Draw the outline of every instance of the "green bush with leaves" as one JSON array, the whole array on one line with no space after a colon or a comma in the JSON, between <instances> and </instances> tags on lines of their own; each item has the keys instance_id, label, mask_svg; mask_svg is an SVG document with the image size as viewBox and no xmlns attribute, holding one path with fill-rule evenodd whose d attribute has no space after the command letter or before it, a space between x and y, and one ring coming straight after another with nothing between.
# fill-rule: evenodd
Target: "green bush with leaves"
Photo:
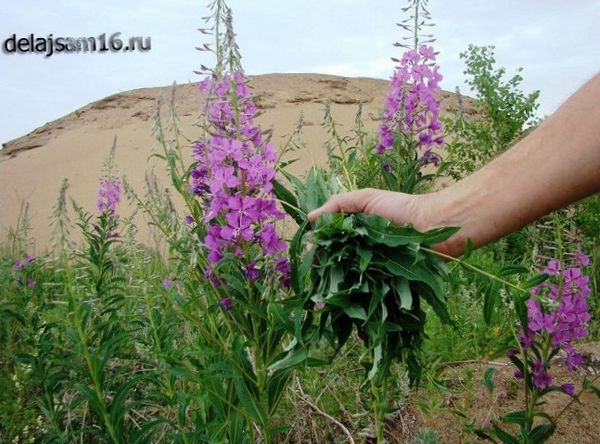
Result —
<instances>
[{"instance_id":1,"label":"green bush with leaves","mask_svg":"<svg viewBox=\"0 0 600 444\"><path fill-rule=\"evenodd\" d=\"M523 78L521 74L523 69L519 68L513 76L506 80L506 68L497 68L493 46L482 46L470 45L468 49L460 54L466 65L464 74L468 76L466 82L470 90L474 92L476 100L474 104L476 112L474 116L466 115L459 90L457 109L454 117L445 119L446 130L452 135L452 140L447 147L451 164L449 171L453 178L458 179L473 172L484 164L504 151L527 131L537 124L536 112L539 106L538 100L540 92L536 91L526 94L520 88Z\"/></svg>"}]
</instances>

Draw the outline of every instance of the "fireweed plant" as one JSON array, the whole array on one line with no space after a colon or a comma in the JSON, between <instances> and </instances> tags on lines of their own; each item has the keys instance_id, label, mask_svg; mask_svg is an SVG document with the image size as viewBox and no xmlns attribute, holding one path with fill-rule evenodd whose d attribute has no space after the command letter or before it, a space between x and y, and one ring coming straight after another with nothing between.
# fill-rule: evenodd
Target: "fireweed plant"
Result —
<instances>
[{"instance_id":1,"label":"fireweed plant","mask_svg":"<svg viewBox=\"0 0 600 444\"><path fill-rule=\"evenodd\" d=\"M59 273L45 274L50 281L59 276L63 282L47 282L48 288L53 287L58 294L47 299L45 311L31 327L34 334L28 351L16 354L15 361L29 369L30 380L37 388L32 395L39 407L43 425L43 437L54 442L69 442L73 440L83 440L119 443L144 441L145 435L130 419L131 410L137 407L138 402L133 395L144 376L129 376L131 357L125 350L127 341L133 337L126 318L128 312L124 295L124 279L118 271L118 257L113 248L120 242L120 220L117 210L121 195L120 181L109 173L100 180L97 203L97 215L89 214L75 204L79 219L78 224L85 240L84 248L76 253L76 267L70 267L63 254L60 265L63 269ZM108 163L112 164L113 150Z\"/></svg>"},{"instance_id":2,"label":"fireweed plant","mask_svg":"<svg viewBox=\"0 0 600 444\"><path fill-rule=\"evenodd\" d=\"M491 429L475 431L479 436L495 442L495 438L504 443L544 443L554 434L559 419L573 401L578 401L581 393L588 390L600 395L600 390L585 378L579 392L573 383L567 382L560 385L554 384L551 368L557 356L562 355L569 371L573 372L584 364L583 356L576 351L573 342L588 337L588 324L591 318L588 308L587 300L591 293L589 277L584 274L584 270L590 263L590 258L579 249L568 257L549 260L542 272L549 279L533 287L529 298L521 300L515 307L521 323L518 335L518 347L509 350L508 357L516 367L514 374L516 379L522 381L525 392L525 409L502 414L501 420L507 424L518 425L518 432L513 433L493 422ZM573 398L554 418L543 411L543 398L551 392L561 392ZM560 243L560 231L556 233Z\"/></svg>"},{"instance_id":3,"label":"fireweed plant","mask_svg":"<svg viewBox=\"0 0 600 444\"><path fill-rule=\"evenodd\" d=\"M385 414L390 411L386 394L391 365L395 359L407 364L410 381L416 384L420 378L421 368L418 357L423 339L426 319L423 303L428 303L443 322L450 323L443 286L447 276L447 270L442 260L423 248L449 238L457 229L449 228L421 233L410 227L398 227L376 216L338 214L321 216L311 230L310 235L304 233L308 225L303 215L318 207L341 188L354 190L356 183L350 175L351 164L344 150L345 139L339 137L328 106L325 117L330 134L337 142L340 152L339 157L329 156L338 160L340 178L317 169L311 169L305 184L283 171L293 186L292 192L277 183L276 190L286 210L301 226L291 244L292 271L291 276L292 286L302 308L308 312L301 327L296 327L295 344L284 361L296 362L323 338L330 338L335 350L339 350L349 339L354 328L364 344L365 387L369 387L377 441L383 443ZM432 149L443 145L442 126L439 121L439 103L437 99L441 77L436 66L434 49L424 44L420 45L416 36L413 47L406 50L401 59L392 59L400 65L394 70L379 129L379 138L371 153L379 163L384 188L411 193L421 188L434 176L422 174L422 169L429 164L440 165L440 157ZM415 1L407 9L413 10L413 18L423 12L424 2ZM358 127L357 134L361 146L365 140ZM310 239L309 253L301 257ZM413 33L419 34L419 19Z\"/></svg>"},{"instance_id":4,"label":"fireweed plant","mask_svg":"<svg viewBox=\"0 0 600 444\"><path fill-rule=\"evenodd\" d=\"M410 193L418 190L419 184L431 179L431 174L423 175L422 170L425 166L431 164L437 167L441 164L441 157L432 149L441 147L445 140L441 133L442 125L439 119L440 111L439 102L436 96L440 91L439 83L443 77L439 74L439 68L435 63L436 56L433 47L423 45L418 48L407 50L400 60L393 59L399 63L391 78L391 88L385 100L385 108L379 130L379 141L374 151L381 156L384 180L389 189Z\"/></svg>"},{"instance_id":5,"label":"fireweed plant","mask_svg":"<svg viewBox=\"0 0 600 444\"><path fill-rule=\"evenodd\" d=\"M275 223L284 217L273 192L276 156L273 144L255 121L257 110L241 64L232 26L231 12L223 0L215 0L208 5L213 14L205 19L209 26L201 32L215 36L214 44L205 44L200 49L214 53L216 60L214 68L201 67L200 97L202 101L201 136L193 144L194 163L176 178L178 191L183 194L190 211L185 221L199 239L200 250L196 253L199 285L205 290L206 321L203 325L205 339L209 336L213 345L223 350L224 364L208 366L213 372L220 371L221 388L210 388L215 405L231 413L223 429L230 428L227 439L237 442L241 440L271 442L277 431L272 424L272 419L287 386L294 366L272 370L271 365L281 359L286 332L290 330L289 309L282 302L290 287L290 265L286 254L287 246L277 232ZM174 281L163 281L165 289L172 288ZM170 160L171 153L164 152L172 168L177 163ZM186 179L189 185L187 190L184 184Z\"/></svg>"},{"instance_id":6,"label":"fireweed plant","mask_svg":"<svg viewBox=\"0 0 600 444\"><path fill-rule=\"evenodd\" d=\"M438 83L443 79L436 61L436 52L431 45L435 40L432 34L423 34L424 28L432 26L427 0L411 0L402 10L409 15L397 25L404 31L408 31L408 36L403 37L404 43L398 42L393 46L406 48L400 59L393 57L392 60L397 64L390 79L390 89L386 97L378 134L379 138L374 152L379 155L385 188L396 191L411 193L425 190L435 175L442 173L445 166L440 156L434 149L440 149L444 146L443 126L440 121L440 105L437 97L441 90ZM432 168L425 168L429 164L438 170L432 175Z\"/></svg>"},{"instance_id":7,"label":"fireweed plant","mask_svg":"<svg viewBox=\"0 0 600 444\"><path fill-rule=\"evenodd\" d=\"M90 437L97 436L110 442L124 442L134 436L133 425L127 418L128 412L135 404L126 400L141 378L123 378L121 374L126 367L122 352L129 337L122 311L125 305L123 286L124 279L118 271L117 263L118 259L114 252L115 246L120 243L120 218L117 210L121 199L121 183L112 173L115 144L106 163L108 164L107 172L100 182L96 205L98 215L87 214L82 208L76 207L79 218L78 224L87 243L87 250L81 254L81 260L88 272L88 280L83 287L72 282L67 288L69 316L67 334L78 363L74 370L78 373L79 382L75 385L77 403L86 402L98 429L90 431Z\"/></svg>"},{"instance_id":8,"label":"fireweed plant","mask_svg":"<svg viewBox=\"0 0 600 444\"><path fill-rule=\"evenodd\" d=\"M210 101L207 137L196 142L194 149L195 165L190 174L192 190L201 202L207 231L202 243L207 252L208 265L203 272L222 296L219 301L226 322L239 332L238 340L252 351L253 365L247 365L244 391L255 398L252 416L266 441L270 440L269 418L274 412L289 374L289 369L270 374L267 367L280 352L284 331L275 321L280 307L279 298L282 291L289 286L289 263L284 253L288 247L275 230L275 222L283 218L273 194L273 186L275 154L271 143L265 140L260 129L253 121L256 112L244 74L240 70L232 73L211 74L200 83L200 90L205 100Z\"/></svg>"}]
</instances>

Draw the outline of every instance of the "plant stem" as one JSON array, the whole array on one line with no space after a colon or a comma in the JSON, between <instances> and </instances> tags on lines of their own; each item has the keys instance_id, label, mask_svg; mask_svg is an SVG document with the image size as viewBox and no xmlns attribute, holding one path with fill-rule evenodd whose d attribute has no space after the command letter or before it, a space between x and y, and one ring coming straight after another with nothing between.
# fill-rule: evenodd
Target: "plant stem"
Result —
<instances>
[{"instance_id":1,"label":"plant stem","mask_svg":"<svg viewBox=\"0 0 600 444\"><path fill-rule=\"evenodd\" d=\"M389 373L387 365L383 365L371 380L371 391L373 399L372 402L372 407L375 425L376 439L376 443L381 444L385 442L384 431L385 433L385 413L387 401L387 380Z\"/></svg>"},{"instance_id":2,"label":"plant stem","mask_svg":"<svg viewBox=\"0 0 600 444\"><path fill-rule=\"evenodd\" d=\"M440 257L457 263L490 279L494 280L512 288L520 292L525 293L529 291L521 287L492 274L473 265L465 261L443 253L437 251L433 249L421 246L420 249L427 252L432 253Z\"/></svg>"},{"instance_id":3,"label":"plant stem","mask_svg":"<svg viewBox=\"0 0 600 444\"><path fill-rule=\"evenodd\" d=\"M416 50L418 47L418 40L419 24L418 22L419 18L420 0L415 0L414 24L414 30L413 28L414 38L414 49Z\"/></svg>"}]
</instances>

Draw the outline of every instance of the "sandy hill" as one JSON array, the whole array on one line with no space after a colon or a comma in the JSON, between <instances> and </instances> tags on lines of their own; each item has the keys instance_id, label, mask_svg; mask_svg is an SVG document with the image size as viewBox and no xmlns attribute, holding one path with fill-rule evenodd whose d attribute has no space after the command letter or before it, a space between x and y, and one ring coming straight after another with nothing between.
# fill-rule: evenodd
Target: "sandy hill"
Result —
<instances>
[{"instance_id":1,"label":"sandy hill","mask_svg":"<svg viewBox=\"0 0 600 444\"><path fill-rule=\"evenodd\" d=\"M162 163L155 159L147 160L156 146L152 131L157 100L161 97L164 104L162 114L165 120L172 87L138 89L113 95L92 103L5 144L0 152L0 240L5 239L9 227L16 225L21 202L30 203L31 233L39 248L48 245L50 234L48 223L63 178L68 178L71 186L68 194L88 210L93 210L102 163L109 152L115 136L117 140L116 164L120 173L126 175L129 181L137 190L142 191L145 171L156 167L167 186ZM359 103L364 103L363 119L368 130L375 130L378 118L388 86L388 81L368 78L350 78L313 74L271 74L249 77L257 105L262 112L258 120L264 129L273 128L273 141L278 145L282 145L294 128L301 112L305 118L304 137L307 146L304 152L295 154L302 159L294 165L293 170L300 174L314 162L322 163L326 156L323 146L328 137L321 125L325 101L331 100L333 115L343 135L352 128ZM179 116L182 133L188 140L194 140L198 132L194 124L198 121L200 97L195 84L176 86L175 108ZM444 112L455 105L454 93L441 92L441 101ZM466 101L467 110L472 109L472 102Z\"/></svg>"}]
</instances>

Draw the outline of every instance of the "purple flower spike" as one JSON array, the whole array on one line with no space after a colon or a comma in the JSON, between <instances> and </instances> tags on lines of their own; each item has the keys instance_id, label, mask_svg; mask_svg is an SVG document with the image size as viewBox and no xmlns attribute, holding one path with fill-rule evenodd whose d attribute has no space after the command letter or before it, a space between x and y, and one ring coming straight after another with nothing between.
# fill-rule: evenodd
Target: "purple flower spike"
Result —
<instances>
[{"instance_id":1,"label":"purple flower spike","mask_svg":"<svg viewBox=\"0 0 600 444\"><path fill-rule=\"evenodd\" d=\"M116 208L120 201L121 185L118 179L107 177L102 179L98 193L97 208L100 213L107 212L111 214L115 214Z\"/></svg>"},{"instance_id":2,"label":"purple flower spike","mask_svg":"<svg viewBox=\"0 0 600 444\"><path fill-rule=\"evenodd\" d=\"M589 284L589 277L583 274L581 267L590 260L581 250L571 255L580 266L569 266L556 260L550 260L542 271L550 276L549 280L533 289L527 304L528 328L519 332L519 341L524 348L528 349L536 345L545 344L549 341L552 346L552 354L560 350L566 353L566 364L570 372L584 365L584 357L574 349L573 341L585 338L588 334L588 325L591 318L586 298L592 293ZM533 384L536 388L543 389L551 385L553 380L549 372L550 363L547 356L538 354L532 369ZM576 388L571 384L564 384L560 387L566 394L573 396Z\"/></svg>"},{"instance_id":3,"label":"purple flower spike","mask_svg":"<svg viewBox=\"0 0 600 444\"><path fill-rule=\"evenodd\" d=\"M257 109L252 99L246 76L241 71L214 76L208 76L200 82L199 88L206 101L206 118L210 130L205 138L196 142L192 151L197 165L190 175L190 187L201 203L208 228L203 244L208 251L209 275L226 255L234 255L241 264L249 280L257 280L261 261L277 260L287 247L274 228L274 222L284 218L284 214L278 209L273 189L273 183L276 173L274 166L277 156L272 143L263 138L263 131L255 122ZM262 256L247 264L245 254L254 245L262 246ZM220 280L213 280L217 286Z\"/></svg>"},{"instance_id":4,"label":"purple flower spike","mask_svg":"<svg viewBox=\"0 0 600 444\"><path fill-rule=\"evenodd\" d=\"M534 377L533 384L535 387L543 389L551 385L553 380L551 375L546 371L542 362L539 359L535 361L533 372Z\"/></svg>"},{"instance_id":5,"label":"purple flower spike","mask_svg":"<svg viewBox=\"0 0 600 444\"><path fill-rule=\"evenodd\" d=\"M35 288L37 284L37 283L34 279L28 278L27 283L27 287L31 289Z\"/></svg>"},{"instance_id":6,"label":"purple flower spike","mask_svg":"<svg viewBox=\"0 0 600 444\"><path fill-rule=\"evenodd\" d=\"M375 150L377 154L381 154L393 147L395 134L404 134L412 137L425 152L430 152L432 147L442 145L444 140L440 133L443 127L439 120L440 110L439 102L436 98L440 90L439 83L443 77L438 73L439 68L435 63L436 57L434 48L424 45L419 48L406 51L395 70L391 78L391 88L384 102L385 109L382 115L382 122L379 129L379 142ZM423 158L422 165L430 163L438 164L440 158L432 153Z\"/></svg>"},{"instance_id":7,"label":"purple flower spike","mask_svg":"<svg viewBox=\"0 0 600 444\"><path fill-rule=\"evenodd\" d=\"M538 388L545 388L551 385L553 380L552 376L548 373L547 372L543 372L534 376L533 385Z\"/></svg>"},{"instance_id":8,"label":"purple flower spike","mask_svg":"<svg viewBox=\"0 0 600 444\"><path fill-rule=\"evenodd\" d=\"M579 353L573 352L568 354L566 361L569 371L573 371L578 368L581 367L584 363L583 355Z\"/></svg>"}]
</instances>

